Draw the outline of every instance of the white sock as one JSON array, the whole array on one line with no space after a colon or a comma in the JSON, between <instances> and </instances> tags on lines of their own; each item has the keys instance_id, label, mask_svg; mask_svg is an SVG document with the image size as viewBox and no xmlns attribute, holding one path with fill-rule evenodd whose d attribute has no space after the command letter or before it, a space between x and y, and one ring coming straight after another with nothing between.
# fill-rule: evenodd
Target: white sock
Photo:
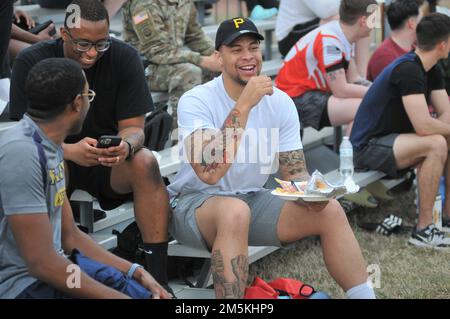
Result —
<instances>
[{"instance_id":1,"label":"white sock","mask_svg":"<svg viewBox=\"0 0 450 319\"><path fill-rule=\"evenodd\" d=\"M366 282L351 288L346 293L348 299L376 299L376 297L373 288L371 288Z\"/></svg>"},{"instance_id":2,"label":"white sock","mask_svg":"<svg viewBox=\"0 0 450 319\"><path fill-rule=\"evenodd\" d=\"M4 78L0 79L0 99L6 102L9 102L10 84L10 79L8 78Z\"/></svg>"}]
</instances>

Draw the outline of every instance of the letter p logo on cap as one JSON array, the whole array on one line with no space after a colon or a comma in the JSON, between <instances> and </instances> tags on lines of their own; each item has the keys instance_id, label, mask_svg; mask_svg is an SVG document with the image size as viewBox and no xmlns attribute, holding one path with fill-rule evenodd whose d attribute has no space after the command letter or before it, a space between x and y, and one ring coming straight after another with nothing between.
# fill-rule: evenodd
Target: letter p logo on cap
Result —
<instances>
[{"instance_id":1,"label":"letter p logo on cap","mask_svg":"<svg viewBox=\"0 0 450 319\"><path fill-rule=\"evenodd\" d=\"M239 29L239 25L244 23L245 22L244 19L240 18L236 18L238 19L233 19L233 21L235 25L236 29Z\"/></svg>"}]
</instances>

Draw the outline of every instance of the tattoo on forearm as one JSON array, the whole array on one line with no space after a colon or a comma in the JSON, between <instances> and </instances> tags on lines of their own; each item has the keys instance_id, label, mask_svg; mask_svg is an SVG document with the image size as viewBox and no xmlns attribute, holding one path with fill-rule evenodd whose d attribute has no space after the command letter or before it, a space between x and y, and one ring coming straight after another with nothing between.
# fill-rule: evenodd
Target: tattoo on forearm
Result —
<instances>
[{"instance_id":1,"label":"tattoo on forearm","mask_svg":"<svg viewBox=\"0 0 450 319\"><path fill-rule=\"evenodd\" d=\"M225 277L225 266L222 254L221 254L220 250L216 250L211 253L212 272L216 296L219 299L237 299L243 298L248 276L248 257L241 255L234 257L231 261L231 269L236 279L233 281L227 281Z\"/></svg>"},{"instance_id":2,"label":"tattoo on forearm","mask_svg":"<svg viewBox=\"0 0 450 319\"><path fill-rule=\"evenodd\" d=\"M280 170L283 176L289 176L293 179L303 180L309 177L309 174L307 170L303 150L294 150L296 151L282 152L279 155Z\"/></svg>"},{"instance_id":3,"label":"tattoo on forearm","mask_svg":"<svg viewBox=\"0 0 450 319\"><path fill-rule=\"evenodd\" d=\"M244 130L241 126L240 118L241 114L237 109L233 109L225 121L223 126L219 132L214 131L207 129L202 129L195 132L191 135L190 142L190 148L191 153L189 157L191 159L191 163L199 163L203 168L203 172L210 172L216 169L220 166L232 163L238 148L239 142Z\"/></svg>"},{"instance_id":4,"label":"tattoo on forearm","mask_svg":"<svg viewBox=\"0 0 450 319\"><path fill-rule=\"evenodd\" d=\"M344 69L339 69L334 71L328 72L327 71L326 76L329 81L333 81L336 80L338 75L344 73L345 73Z\"/></svg>"}]
</instances>

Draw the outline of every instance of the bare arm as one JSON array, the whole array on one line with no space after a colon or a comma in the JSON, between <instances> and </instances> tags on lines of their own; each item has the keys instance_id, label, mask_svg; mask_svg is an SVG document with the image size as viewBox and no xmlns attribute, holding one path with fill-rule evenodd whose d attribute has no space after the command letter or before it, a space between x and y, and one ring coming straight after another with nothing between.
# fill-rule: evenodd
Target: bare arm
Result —
<instances>
[{"instance_id":1,"label":"bare arm","mask_svg":"<svg viewBox=\"0 0 450 319\"><path fill-rule=\"evenodd\" d=\"M412 94L414 95L403 96L402 99L406 112L417 134L421 136L425 136L429 135L438 134L446 136L450 136L450 125L446 123L439 119L432 118L429 113L427 103L424 94Z\"/></svg>"},{"instance_id":2,"label":"bare arm","mask_svg":"<svg viewBox=\"0 0 450 319\"><path fill-rule=\"evenodd\" d=\"M31 33L20 28L14 24L12 25L11 34L11 39L15 39L18 40L31 44L39 42L40 40L37 36Z\"/></svg>"},{"instance_id":3,"label":"bare arm","mask_svg":"<svg viewBox=\"0 0 450 319\"><path fill-rule=\"evenodd\" d=\"M450 104L449 97L446 91L447 90L441 89L443 90L438 90L432 91L431 96L431 103L435 110L438 116L438 119L448 124L450 124Z\"/></svg>"},{"instance_id":4,"label":"bare arm","mask_svg":"<svg viewBox=\"0 0 450 319\"><path fill-rule=\"evenodd\" d=\"M328 72L325 77L329 87L330 87L331 91L335 97L340 98L363 98L366 93L368 89L367 87L360 85L352 84L347 82L346 74L345 70L342 68L334 71Z\"/></svg>"},{"instance_id":5,"label":"bare arm","mask_svg":"<svg viewBox=\"0 0 450 319\"><path fill-rule=\"evenodd\" d=\"M100 164L111 167L118 165L124 162L128 156L131 150L130 146L128 146L128 143L133 146L134 150L136 151L142 148L145 139L144 128L145 116L139 116L133 118L122 120L118 122L119 130L118 135L122 137L122 141L119 146L115 147L110 147L104 150L103 149L103 154L99 159Z\"/></svg>"},{"instance_id":6,"label":"bare arm","mask_svg":"<svg viewBox=\"0 0 450 319\"><path fill-rule=\"evenodd\" d=\"M96 148L97 140L87 137L76 143L72 144L63 143L64 159L72 161L82 166L87 167L101 164L107 166L114 166L124 162L129 153L129 146L123 141L125 140L134 146L135 150L141 149L144 142L144 116L141 116L119 121L119 131L118 135L122 137L123 140L119 146L106 149L102 149ZM117 156L119 156L119 161L117 161Z\"/></svg>"},{"instance_id":7,"label":"bare arm","mask_svg":"<svg viewBox=\"0 0 450 319\"><path fill-rule=\"evenodd\" d=\"M352 58L350 62L349 67L346 73L346 75L348 83L352 83L357 82L363 80L357 68L357 66L356 62L354 58Z\"/></svg>"},{"instance_id":8,"label":"bare arm","mask_svg":"<svg viewBox=\"0 0 450 319\"><path fill-rule=\"evenodd\" d=\"M64 251L69 254L74 249L78 249L85 255L100 262L114 267L124 273L128 271L131 265L131 263L112 254L100 246L90 237L86 234L80 231L74 222L71 208L67 197L64 202L62 218L62 242Z\"/></svg>"},{"instance_id":9,"label":"bare arm","mask_svg":"<svg viewBox=\"0 0 450 319\"><path fill-rule=\"evenodd\" d=\"M265 95L271 95L273 91L272 83L270 78L266 76L257 76L250 79L235 106L230 112L223 124L220 130L197 130L185 139L185 148L187 151L189 160L195 172L200 179L207 184L214 185L225 175L232 164L239 148L240 142L245 129L250 111Z\"/></svg>"},{"instance_id":10,"label":"bare arm","mask_svg":"<svg viewBox=\"0 0 450 319\"><path fill-rule=\"evenodd\" d=\"M62 256L58 255L55 251L52 240L52 231L49 218L46 212L41 214L29 214L9 216L7 218L12 230L17 245L31 275L52 286L59 290L75 297L86 298L128 298L123 294L118 292L97 282L80 271L80 288L70 288L67 284L68 277L71 273L67 272L68 266L72 264L69 260Z\"/></svg>"},{"instance_id":11,"label":"bare arm","mask_svg":"<svg viewBox=\"0 0 450 319\"><path fill-rule=\"evenodd\" d=\"M99 245L88 235L80 231L78 227L75 225L71 208L68 199L66 198L63 206L62 225L62 238L63 248L66 252L70 252L76 248L88 257L99 262L111 266L125 274L127 273L131 266L130 262L111 253ZM166 299L170 298L168 292L164 290L148 272L141 268L138 268L134 273L133 278L146 288L152 292L153 298L162 298Z\"/></svg>"},{"instance_id":12,"label":"bare arm","mask_svg":"<svg viewBox=\"0 0 450 319\"><path fill-rule=\"evenodd\" d=\"M310 176L307 170L305 160L304 154L303 150L299 149L299 150L284 152L279 153L279 162L280 166L279 170L282 179L288 181L292 180L295 181L305 181L309 180Z\"/></svg>"},{"instance_id":13,"label":"bare arm","mask_svg":"<svg viewBox=\"0 0 450 319\"><path fill-rule=\"evenodd\" d=\"M232 163L238 150L240 143L248 118L250 110L238 104L236 104L229 114L222 127L219 131L213 130L198 130L185 140L185 144L186 150L190 150L189 159L192 166L198 177L204 182L211 185L215 184L226 174Z\"/></svg>"}]
</instances>

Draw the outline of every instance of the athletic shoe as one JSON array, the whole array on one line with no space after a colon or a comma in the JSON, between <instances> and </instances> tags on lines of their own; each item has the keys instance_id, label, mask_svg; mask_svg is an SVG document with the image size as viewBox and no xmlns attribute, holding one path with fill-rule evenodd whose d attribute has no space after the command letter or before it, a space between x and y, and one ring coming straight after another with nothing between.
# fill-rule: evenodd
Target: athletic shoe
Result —
<instances>
[{"instance_id":1,"label":"athletic shoe","mask_svg":"<svg viewBox=\"0 0 450 319\"><path fill-rule=\"evenodd\" d=\"M446 233L450 233L450 218L448 219L444 217L442 220L442 231Z\"/></svg>"},{"instance_id":2,"label":"athletic shoe","mask_svg":"<svg viewBox=\"0 0 450 319\"><path fill-rule=\"evenodd\" d=\"M253 9L251 13L250 18L252 20L262 20L269 19L273 17L278 13L278 9L276 8L265 9L260 5L256 5Z\"/></svg>"},{"instance_id":3,"label":"athletic shoe","mask_svg":"<svg viewBox=\"0 0 450 319\"><path fill-rule=\"evenodd\" d=\"M420 247L430 248L437 249L450 249L450 238L446 237L444 233L437 228L434 224L430 224L425 228L419 231L415 228L412 233L411 237L408 242L413 245Z\"/></svg>"}]
</instances>

